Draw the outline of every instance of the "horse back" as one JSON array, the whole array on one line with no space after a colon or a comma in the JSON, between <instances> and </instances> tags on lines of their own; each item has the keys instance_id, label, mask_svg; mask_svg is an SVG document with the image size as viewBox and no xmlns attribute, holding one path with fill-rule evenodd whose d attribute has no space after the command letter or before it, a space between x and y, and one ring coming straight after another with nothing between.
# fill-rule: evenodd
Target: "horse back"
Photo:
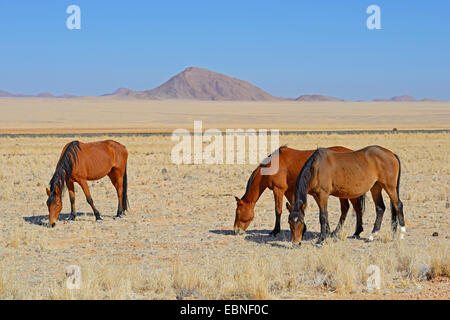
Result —
<instances>
[{"instance_id":1,"label":"horse back","mask_svg":"<svg viewBox=\"0 0 450 320\"><path fill-rule=\"evenodd\" d=\"M277 173L273 175L266 176L268 186L287 184L287 187L293 189L298 176L302 168L309 157L313 154L315 150L302 150L294 149L287 147L281 147L278 154L279 164L279 169ZM329 148L327 148L336 152L352 152L353 150L340 146L334 146Z\"/></svg>"},{"instance_id":2,"label":"horse back","mask_svg":"<svg viewBox=\"0 0 450 320\"><path fill-rule=\"evenodd\" d=\"M391 179L387 176L396 175L398 168L396 159L394 154L389 150L379 146L369 146L359 150L351 152L336 152L332 150L321 150L321 155L317 164L318 172L322 186L326 186L332 189L339 185L341 189L351 190L360 189L370 189L376 181L382 182Z\"/></svg>"},{"instance_id":3,"label":"horse back","mask_svg":"<svg viewBox=\"0 0 450 320\"><path fill-rule=\"evenodd\" d=\"M96 180L101 178L110 173L113 168L120 168L124 170L126 165L128 153L125 147L119 143L113 140L104 140L106 141L101 141L86 143L79 142L80 149L77 155L78 157L76 165L74 166L73 175L75 180L83 179L92 180Z\"/></svg>"},{"instance_id":4,"label":"horse back","mask_svg":"<svg viewBox=\"0 0 450 320\"><path fill-rule=\"evenodd\" d=\"M327 160L332 163L336 163L342 165L348 164L349 165L353 165L357 162L365 162L370 163L379 160L383 161L387 159L389 160L396 158L393 152L387 149L377 145L373 145L354 151L350 150L350 151L337 152L332 148L326 149L322 149L321 153L326 156Z\"/></svg>"},{"instance_id":5,"label":"horse back","mask_svg":"<svg viewBox=\"0 0 450 320\"><path fill-rule=\"evenodd\" d=\"M397 177L399 169L399 162L397 156L390 150L380 146L375 145L373 146L369 146L360 150L372 163L376 168L379 173L379 180L389 180L393 177Z\"/></svg>"},{"instance_id":6,"label":"horse back","mask_svg":"<svg viewBox=\"0 0 450 320\"><path fill-rule=\"evenodd\" d=\"M279 169L276 174L271 176L267 176L267 179L272 181L275 185L285 184L285 187L289 188L293 188L298 175L305 162L314 151L312 150L299 150L286 147L280 149L280 151L278 155L279 159Z\"/></svg>"},{"instance_id":7,"label":"horse back","mask_svg":"<svg viewBox=\"0 0 450 320\"><path fill-rule=\"evenodd\" d=\"M331 147L327 148L327 149L337 152L353 152L354 150L346 148L347 147L339 146L335 146Z\"/></svg>"},{"instance_id":8,"label":"horse back","mask_svg":"<svg viewBox=\"0 0 450 320\"><path fill-rule=\"evenodd\" d=\"M394 153L388 149L377 145L371 145L356 151L354 153L356 160L362 161L364 160L374 166L378 167L379 170L385 170L393 164L397 163L397 161Z\"/></svg>"}]
</instances>

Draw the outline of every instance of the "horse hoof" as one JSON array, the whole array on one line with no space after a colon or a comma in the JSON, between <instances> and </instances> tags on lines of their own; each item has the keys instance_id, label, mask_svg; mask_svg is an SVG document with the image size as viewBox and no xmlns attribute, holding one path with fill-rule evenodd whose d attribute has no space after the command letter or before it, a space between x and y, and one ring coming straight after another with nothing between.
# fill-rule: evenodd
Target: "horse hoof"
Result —
<instances>
[{"instance_id":1,"label":"horse hoof","mask_svg":"<svg viewBox=\"0 0 450 320\"><path fill-rule=\"evenodd\" d=\"M99 218L100 219L96 219L96 223L102 223L103 221L103 219Z\"/></svg>"},{"instance_id":2,"label":"horse hoof","mask_svg":"<svg viewBox=\"0 0 450 320\"><path fill-rule=\"evenodd\" d=\"M316 243L315 246L317 248L322 248L323 246L323 244L321 243Z\"/></svg>"},{"instance_id":3,"label":"horse hoof","mask_svg":"<svg viewBox=\"0 0 450 320\"><path fill-rule=\"evenodd\" d=\"M361 239L359 235L354 235L349 238L354 239L359 239L357 240Z\"/></svg>"}]
</instances>

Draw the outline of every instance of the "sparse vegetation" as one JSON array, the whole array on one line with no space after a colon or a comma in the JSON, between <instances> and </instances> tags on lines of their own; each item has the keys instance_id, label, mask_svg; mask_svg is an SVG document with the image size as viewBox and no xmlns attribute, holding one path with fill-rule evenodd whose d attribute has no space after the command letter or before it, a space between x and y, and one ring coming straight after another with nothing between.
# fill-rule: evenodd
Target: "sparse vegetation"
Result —
<instances>
[{"instance_id":1,"label":"sparse vegetation","mask_svg":"<svg viewBox=\"0 0 450 320\"><path fill-rule=\"evenodd\" d=\"M254 165L171 165L170 153L173 143L169 137L150 137L130 136L113 138L127 146L129 153L129 193L131 210L120 222L112 219L116 212L115 190L106 179L90 183L94 201L104 217L103 224L96 224L80 188L76 186L78 218L74 223L59 221L54 229L44 227L48 219L45 188L53 172L62 147L69 140L92 141L110 137L40 137L0 138L0 181L2 186L0 204L0 298L5 299L226 299L277 299L390 297L403 294L407 297L423 297L425 287L432 292L424 297L450 298L450 255L449 246L448 187L450 179L449 134L399 134L370 134L281 136L280 143L301 149L338 145L356 149L371 144L378 144L393 150L402 160L402 181L400 192L404 202L407 231L405 241L400 241L391 235L389 204L385 193L384 198L387 208L379 237L372 243L346 238L353 233L356 218L350 212L339 239L328 240L321 250L313 246L319 227L316 203L310 199L307 211L308 238L298 249L290 246L286 211L282 216L282 231L276 240L267 236L274 223L273 196L268 189L257 204L255 218L245 236L231 236L235 206L234 195L241 195ZM66 289L65 267L72 264L80 265L82 274L81 290ZM373 264L379 266L381 273L381 289L373 293L367 290L367 267ZM375 217L374 206L368 194L362 237L369 236ZM339 217L338 199L330 198L329 211L330 224L334 229ZM65 193L62 220L70 211L69 198Z\"/></svg>"}]
</instances>

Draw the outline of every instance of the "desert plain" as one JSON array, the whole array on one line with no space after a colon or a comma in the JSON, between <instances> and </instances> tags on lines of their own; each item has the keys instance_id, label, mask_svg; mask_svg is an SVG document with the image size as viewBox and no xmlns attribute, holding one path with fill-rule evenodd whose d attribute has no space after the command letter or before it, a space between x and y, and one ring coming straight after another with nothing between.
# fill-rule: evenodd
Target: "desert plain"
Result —
<instances>
[{"instance_id":1,"label":"desert plain","mask_svg":"<svg viewBox=\"0 0 450 320\"><path fill-rule=\"evenodd\" d=\"M88 98L71 99L0 99L0 260L0 298L5 299L450 299L450 237L449 199L450 102L310 102L240 102L152 101ZM402 242L390 232L389 198L383 193L386 209L380 234L373 242L365 242L375 221L375 208L368 193L361 240L351 239L355 225L354 213L350 212L342 232L337 239L329 239L321 249L314 246L320 230L317 205L310 196L306 217L308 228L302 247L291 247L286 210L282 214L281 233L275 238L269 236L275 221L273 194L267 189L256 204L255 217L245 235L235 236L232 231L236 205L234 196L242 196L254 164L173 164L170 155L175 144L169 136L143 133L169 133L178 128L192 130L194 120L202 120L205 128L260 128L302 133L280 134L280 143L299 150L338 145L358 149L368 145L381 145L398 154L402 162L400 196L404 204L407 232ZM48 216L45 191L63 146L74 139L86 142L112 138L125 145L129 151L128 170L130 210L123 219L114 220L117 202L115 190L107 177L89 184L93 198L104 219L97 224L80 188L76 185L77 220L66 222L70 209L67 191L64 196L64 208L55 228L47 228ZM66 268L71 265L79 266L81 273L80 289L68 289ZM340 213L338 199L329 198L329 218L332 229L336 226ZM372 290L367 284L372 264L380 269L380 287Z\"/></svg>"}]
</instances>

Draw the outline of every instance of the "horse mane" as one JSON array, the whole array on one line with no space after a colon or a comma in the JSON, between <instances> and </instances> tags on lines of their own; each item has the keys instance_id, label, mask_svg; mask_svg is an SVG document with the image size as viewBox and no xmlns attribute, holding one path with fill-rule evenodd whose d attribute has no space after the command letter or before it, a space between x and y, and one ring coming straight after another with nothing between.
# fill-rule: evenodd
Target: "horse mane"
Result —
<instances>
[{"instance_id":1,"label":"horse mane","mask_svg":"<svg viewBox=\"0 0 450 320\"><path fill-rule=\"evenodd\" d=\"M298 204L300 199L305 205L307 202L307 197L308 187L313 176L315 171L314 164L316 160L321 156L323 152L322 149L318 148L311 155L307 160L301 170L297 178L295 188L295 196L296 200L294 205L294 209L298 209L300 208L295 208Z\"/></svg>"},{"instance_id":2,"label":"horse mane","mask_svg":"<svg viewBox=\"0 0 450 320\"><path fill-rule=\"evenodd\" d=\"M246 186L246 190L245 193L241 199L244 199L250 191L253 181L257 171L260 167L258 166L252 173L249 178Z\"/></svg>"},{"instance_id":3,"label":"horse mane","mask_svg":"<svg viewBox=\"0 0 450 320\"><path fill-rule=\"evenodd\" d=\"M78 151L80 150L79 141L74 141L69 143L65 150L58 161L56 169L50 181L50 188L51 194L49 198L50 202L51 203L56 201L56 188L60 189L60 193L62 193L66 185L66 180L71 174L73 169L73 165L77 162L78 158Z\"/></svg>"},{"instance_id":4,"label":"horse mane","mask_svg":"<svg viewBox=\"0 0 450 320\"><path fill-rule=\"evenodd\" d=\"M250 190L257 172L261 167L265 167L269 165L271 158L276 152L281 153L282 149L287 148L287 145L283 145L273 152L265 159L259 165L252 173L249 178L246 186L246 190L244 196L240 199L244 199L246 197Z\"/></svg>"}]
</instances>

